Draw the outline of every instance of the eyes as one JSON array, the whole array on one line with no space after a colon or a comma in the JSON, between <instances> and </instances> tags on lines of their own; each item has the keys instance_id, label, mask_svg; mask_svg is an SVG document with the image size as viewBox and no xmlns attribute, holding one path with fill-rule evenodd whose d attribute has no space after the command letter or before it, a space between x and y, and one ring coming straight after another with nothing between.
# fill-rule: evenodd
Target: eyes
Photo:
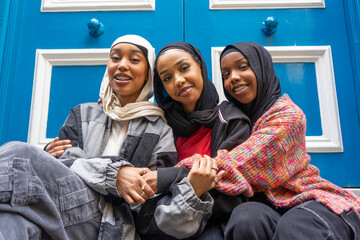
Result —
<instances>
[{"instance_id":1,"label":"eyes","mask_svg":"<svg viewBox=\"0 0 360 240\"><path fill-rule=\"evenodd\" d=\"M114 53L110 55L110 57L114 63L115 62L121 61L124 56L122 56L117 53ZM128 58L131 63L135 64L140 62L141 60L141 58L139 56L135 55L131 56L128 57Z\"/></svg>"},{"instance_id":2,"label":"eyes","mask_svg":"<svg viewBox=\"0 0 360 240\"><path fill-rule=\"evenodd\" d=\"M236 71L239 70L241 72L248 70L250 67L247 61L246 62L242 62L238 64L237 63L234 67L224 68L222 71L222 78L226 80L230 75L230 74L232 71Z\"/></svg>"},{"instance_id":3,"label":"eyes","mask_svg":"<svg viewBox=\"0 0 360 240\"><path fill-rule=\"evenodd\" d=\"M188 71L190 69L191 65L186 63L185 63L181 65L180 65L176 71L181 72L179 73L184 73ZM173 74L169 73L165 73L161 79L163 83L169 82L173 77Z\"/></svg>"}]
</instances>

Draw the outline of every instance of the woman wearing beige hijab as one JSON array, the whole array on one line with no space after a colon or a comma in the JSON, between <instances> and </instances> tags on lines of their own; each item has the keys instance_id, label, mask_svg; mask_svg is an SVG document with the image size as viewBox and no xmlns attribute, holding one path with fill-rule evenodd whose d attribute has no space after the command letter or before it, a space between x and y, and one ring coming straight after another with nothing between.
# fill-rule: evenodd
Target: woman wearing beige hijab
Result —
<instances>
[{"instance_id":1,"label":"woman wearing beige hijab","mask_svg":"<svg viewBox=\"0 0 360 240\"><path fill-rule=\"evenodd\" d=\"M81 104L72 109L64 125L60 131L59 138L71 140L72 147L68 149L57 159L31 145L17 142L7 143L0 147L0 166L4 166L0 171L0 175L7 176L9 189L0 192L0 218L9 220L0 222L0 234L6 239L29 239L29 233L38 235L38 239L48 236L54 239L116 239L138 239L133 222L133 217L141 208L146 199L154 195L154 190L147 184L142 175L159 167L173 166L177 161L177 156L171 129L166 123L161 109L148 100L152 93L152 76L155 53L150 43L141 37L134 35L127 35L117 39L111 46L107 67L101 85L100 96L102 100L102 106L97 103L87 103ZM25 174L17 174L19 167L28 171L31 177ZM17 193L21 188L16 187L24 185L24 191ZM16 226L24 226L20 232ZM26 184L18 185L19 181Z\"/></svg>"}]
</instances>

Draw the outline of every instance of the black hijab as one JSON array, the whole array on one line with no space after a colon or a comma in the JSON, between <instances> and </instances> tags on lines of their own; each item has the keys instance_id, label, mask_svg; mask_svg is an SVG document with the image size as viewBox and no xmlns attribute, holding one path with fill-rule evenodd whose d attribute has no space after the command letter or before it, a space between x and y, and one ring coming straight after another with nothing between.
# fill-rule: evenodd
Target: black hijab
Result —
<instances>
[{"instance_id":1,"label":"black hijab","mask_svg":"<svg viewBox=\"0 0 360 240\"><path fill-rule=\"evenodd\" d=\"M196 131L202 126L209 128L213 127L213 125L217 116L217 103L220 101L215 87L208 77L206 65L200 52L197 48L186 42L174 42L163 47L159 52L155 61L154 80L154 94L158 105L164 110L166 119L168 120L168 123L174 132L175 136L182 136L186 137L189 136ZM180 49L190 54L196 62L200 63L203 80L203 89L199 99L196 104L194 112L186 114L183 109L181 104L170 97L167 93L157 71L157 63L160 56L169 49Z\"/></svg>"},{"instance_id":2,"label":"black hijab","mask_svg":"<svg viewBox=\"0 0 360 240\"><path fill-rule=\"evenodd\" d=\"M245 106L232 97L226 90L224 86L224 78L223 81L223 88L225 95L228 100L232 102L240 108L250 118L252 125L274 104L281 95L281 89L278 77L275 74L275 73L271 56L267 50L262 46L256 43L248 42L241 42L229 45L222 51L220 57L220 62L226 54L234 51L238 51L242 53L247 59L256 76L257 82L257 96L251 104L250 108L246 110Z\"/></svg>"}]
</instances>

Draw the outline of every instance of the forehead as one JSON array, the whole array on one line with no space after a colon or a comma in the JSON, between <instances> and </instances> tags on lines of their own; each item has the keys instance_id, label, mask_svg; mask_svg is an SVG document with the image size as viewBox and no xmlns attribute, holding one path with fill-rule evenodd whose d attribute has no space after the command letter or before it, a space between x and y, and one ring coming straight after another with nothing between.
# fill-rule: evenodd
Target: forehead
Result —
<instances>
[{"instance_id":1,"label":"forehead","mask_svg":"<svg viewBox=\"0 0 360 240\"><path fill-rule=\"evenodd\" d=\"M193 60L190 54L183 50L179 49L170 49L164 52L159 56L159 60L157 61L161 61L163 59L182 59L184 58Z\"/></svg>"},{"instance_id":2,"label":"forehead","mask_svg":"<svg viewBox=\"0 0 360 240\"><path fill-rule=\"evenodd\" d=\"M245 56L245 55L238 51L234 51L236 52L231 52L225 55L221 60L221 64L227 64L232 62L237 61L241 59L248 59Z\"/></svg>"},{"instance_id":3,"label":"forehead","mask_svg":"<svg viewBox=\"0 0 360 240\"><path fill-rule=\"evenodd\" d=\"M111 52L117 51L118 52L137 52L141 54L142 55L143 55L142 51L136 46L132 44L128 43L119 43L117 44L111 48Z\"/></svg>"}]
</instances>

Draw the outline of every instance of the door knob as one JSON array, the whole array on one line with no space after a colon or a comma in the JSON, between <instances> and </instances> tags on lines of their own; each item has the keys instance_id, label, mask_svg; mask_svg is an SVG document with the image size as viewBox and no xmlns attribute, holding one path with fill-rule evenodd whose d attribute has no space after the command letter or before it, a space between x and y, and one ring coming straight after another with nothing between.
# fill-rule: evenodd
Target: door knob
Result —
<instances>
[{"instance_id":1,"label":"door knob","mask_svg":"<svg viewBox=\"0 0 360 240\"><path fill-rule=\"evenodd\" d=\"M94 37L96 38L103 34L104 30L104 26L98 19L94 18L91 18L87 25L89 30L89 34Z\"/></svg>"},{"instance_id":2,"label":"door knob","mask_svg":"<svg viewBox=\"0 0 360 240\"><path fill-rule=\"evenodd\" d=\"M277 19L276 19L272 17L268 17L263 24L266 26L261 30L263 31L265 35L270 36L276 32L277 31L277 27L278 23Z\"/></svg>"}]
</instances>

